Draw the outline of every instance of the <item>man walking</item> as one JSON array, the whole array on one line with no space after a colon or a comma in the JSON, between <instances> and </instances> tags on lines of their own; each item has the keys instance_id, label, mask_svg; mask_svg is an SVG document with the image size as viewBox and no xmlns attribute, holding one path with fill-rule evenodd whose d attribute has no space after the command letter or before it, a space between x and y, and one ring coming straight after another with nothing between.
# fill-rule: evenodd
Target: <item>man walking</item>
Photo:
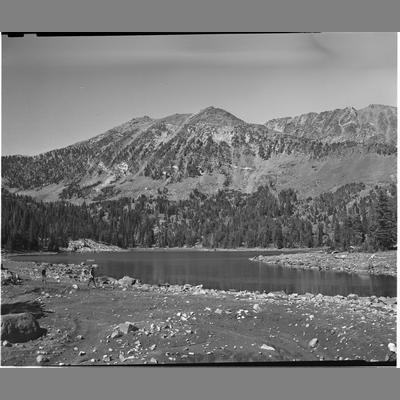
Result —
<instances>
[{"instance_id":1,"label":"man walking","mask_svg":"<svg viewBox=\"0 0 400 400\"><path fill-rule=\"evenodd\" d=\"M43 265L42 268L41 272L42 280L42 290L44 290L47 285L47 269L46 265Z\"/></svg>"},{"instance_id":2,"label":"man walking","mask_svg":"<svg viewBox=\"0 0 400 400\"><path fill-rule=\"evenodd\" d=\"M93 282L94 285L97 289L97 285L95 279L96 271L96 267L93 265L92 264L90 271L89 279L88 282L87 286L89 287L91 282Z\"/></svg>"}]
</instances>

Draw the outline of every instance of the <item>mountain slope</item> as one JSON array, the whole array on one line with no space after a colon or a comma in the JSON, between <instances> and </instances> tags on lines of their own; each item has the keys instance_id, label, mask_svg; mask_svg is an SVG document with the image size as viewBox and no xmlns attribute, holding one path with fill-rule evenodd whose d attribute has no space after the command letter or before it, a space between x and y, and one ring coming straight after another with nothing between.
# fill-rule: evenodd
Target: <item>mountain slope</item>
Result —
<instances>
[{"instance_id":1,"label":"mountain slope","mask_svg":"<svg viewBox=\"0 0 400 400\"><path fill-rule=\"evenodd\" d=\"M309 113L294 117L281 118L268 121L264 124L271 130L296 136L314 139L329 143L352 141L365 144L374 143L384 143L392 145L396 145L397 135L397 108L393 107L373 104L359 110L357 110L351 107L318 113Z\"/></svg>"},{"instance_id":2,"label":"mountain slope","mask_svg":"<svg viewBox=\"0 0 400 400\"><path fill-rule=\"evenodd\" d=\"M187 198L194 188L209 194L223 188L234 189L249 193L266 184L275 189L294 188L302 196L313 196L336 188L346 183L361 182L371 185L396 181L396 109L392 107L372 105L358 111L350 107L318 114L312 113L292 118L283 118L269 121L264 125L247 123L221 108L209 107L196 114L176 114L159 119L147 117L135 118L93 138L67 147L31 157L19 156L2 157L3 187L44 200L66 199L74 202L93 201L145 194L154 194L161 190L168 192L171 198Z\"/></svg>"}]
</instances>

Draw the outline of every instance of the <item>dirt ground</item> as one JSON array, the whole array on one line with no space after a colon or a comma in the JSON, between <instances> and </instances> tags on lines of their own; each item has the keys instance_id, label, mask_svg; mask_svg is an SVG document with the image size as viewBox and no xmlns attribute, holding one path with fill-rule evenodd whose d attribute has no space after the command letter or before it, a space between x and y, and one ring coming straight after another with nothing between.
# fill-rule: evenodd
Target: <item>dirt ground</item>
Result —
<instances>
[{"instance_id":1,"label":"dirt ground","mask_svg":"<svg viewBox=\"0 0 400 400\"><path fill-rule=\"evenodd\" d=\"M347 364L369 362L373 365L382 365L388 358L388 343L396 343L396 298L327 296L307 294L260 293L205 290L200 287L158 286L135 284L124 288L118 285L106 285L88 288L87 283L65 276L50 274L47 288L42 291L38 265L34 263L7 261L4 266L22 278L21 284L2 285L1 314L29 311L36 316L41 327L48 331L41 338L24 343L1 344L1 363L5 366L27 366L38 365L36 358L43 355L43 366L100 365L231 363L239 364L244 363L290 363L295 366L313 362ZM126 321L132 322L139 330L111 338L114 327ZM393 361L384 365L395 365Z\"/></svg>"}]
</instances>

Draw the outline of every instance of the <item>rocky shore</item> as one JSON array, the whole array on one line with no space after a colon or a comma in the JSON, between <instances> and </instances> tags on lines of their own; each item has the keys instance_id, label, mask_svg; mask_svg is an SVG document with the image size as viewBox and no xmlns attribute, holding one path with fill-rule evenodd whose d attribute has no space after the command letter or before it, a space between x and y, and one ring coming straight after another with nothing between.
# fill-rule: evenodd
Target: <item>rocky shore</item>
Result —
<instances>
[{"instance_id":1,"label":"rocky shore","mask_svg":"<svg viewBox=\"0 0 400 400\"><path fill-rule=\"evenodd\" d=\"M384 275L397 276L396 257L396 251L391 251L372 253L367 253L353 252L331 253L321 251L317 252L313 252L293 254L284 254L272 256L265 256L261 255L250 258L251 261L268 263L269 264L277 264L288 268L313 269L323 271L338 271L352 273L364 273L376 275Z\"/></svg>"},{"instance_id":2,"label":"rocky shore","mask_svg":"<svg viewBox=\"0 0 400 400\"><path fill-rule=\"evenodd\" d=\"M2 339L2 365L84 365L206 363L279 362L320 361L360 361L393 363L396 338L396 317L397 299L384 297L330 296L278 292L268 293L241 291L223 291L188 285L148 285L129 277L118 280L99 276L97 288L87 286L87 265L47 264L48 285L42 291L40 277L42 263L6 261L5 266L11 274L18 274L20 281L2 285L2 314L10 316L29 313L35 316L43 333L40 337L25 342Z\"/></svg>"},{"instance_id":3,"label":"rocky shore","mask_svg":"<svg viewBox=\"0 0 400 400\"><path fill-rule=\"evenodd\" d=\"M115 252L128 251L126 250L114 245L106 244L97 242L91 239L79 239L74 241L69 241L67 248L61 248L60 251L65 252L91 253L98 252Z\"/></svg>"}]
</instances>

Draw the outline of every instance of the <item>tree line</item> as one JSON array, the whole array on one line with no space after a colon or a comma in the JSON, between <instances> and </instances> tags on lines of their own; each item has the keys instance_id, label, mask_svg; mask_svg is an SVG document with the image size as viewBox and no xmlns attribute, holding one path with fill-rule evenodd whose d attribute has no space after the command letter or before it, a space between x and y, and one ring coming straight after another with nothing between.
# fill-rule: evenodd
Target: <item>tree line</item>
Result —
<instances>
[{"instance_id":1,"label":"tree line","mask_svg":"<svg viewBox=\"0 0 400 400\"><path fill-rule=\"evenodd\" d=\"M261 247L291 248L302 247L327 247L340 250L358 249L368 251L391 249L396 245L397 211L397 189L395 184L367 189L363 183L343 185L336 191L322 194L314 198L299 199L295 190L288 189L277 192L266 186L261 186L255 193L247 194L231 190L221 190L211 196L194 190L187 199L177 201L169 199L167 191L161 191L155 196L142 195L137 198L128 198L77 205L64 201L48 203L36 201L30 197L12 194L3 188L2 193L2 247L8 251L23 250L56 250L67 245L69 240L87 238L124 247L166 247L201 246L211 248Z\"/></svg>"}]
</instances>

